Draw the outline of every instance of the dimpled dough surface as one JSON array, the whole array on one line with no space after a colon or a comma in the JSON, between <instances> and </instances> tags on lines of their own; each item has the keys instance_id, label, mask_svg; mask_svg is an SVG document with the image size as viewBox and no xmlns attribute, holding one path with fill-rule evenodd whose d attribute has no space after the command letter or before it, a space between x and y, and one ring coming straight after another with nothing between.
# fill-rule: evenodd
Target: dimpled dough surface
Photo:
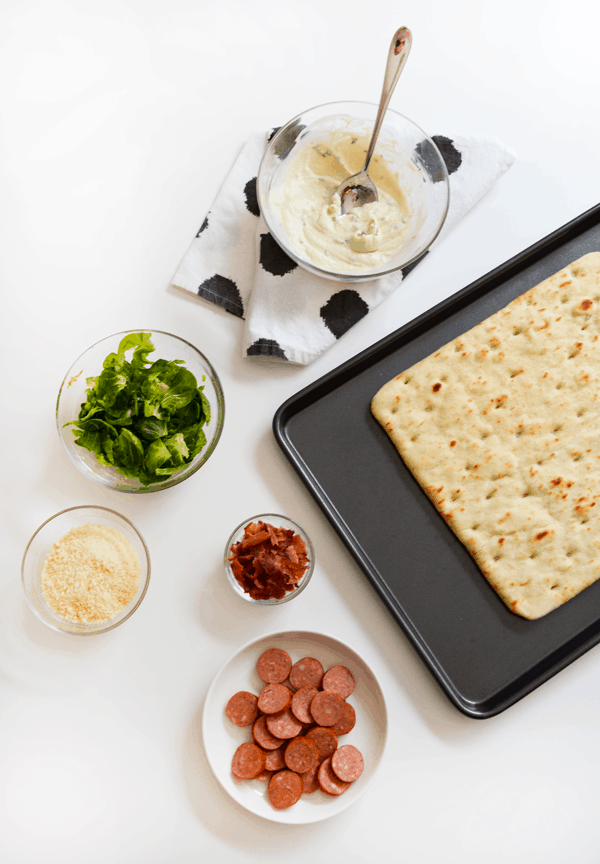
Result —
<instances>
[{"instance_id":1,"label":"dimpled dough surface","mask_svg":"<svg viewBox=\"0 0 600 864\"><path fill-rule=\"evenodd\" d=\"M372 413L385 428L414 476L452 529L474 557L486 578L511 610L527 619L539 618L565 602L600 577L600 253L594 252L581 258L511 302L506 307L384 385L372 400Z\"/></svg>"}]
</instances>

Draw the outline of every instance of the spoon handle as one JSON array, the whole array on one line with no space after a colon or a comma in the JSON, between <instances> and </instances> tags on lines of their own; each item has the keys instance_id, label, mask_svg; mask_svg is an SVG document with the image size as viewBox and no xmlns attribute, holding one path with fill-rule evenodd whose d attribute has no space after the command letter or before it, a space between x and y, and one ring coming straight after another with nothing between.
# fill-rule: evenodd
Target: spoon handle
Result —
<instances>
[{"instance_id":1,"label":"spoon handle","mask_svg":"<svg viewBox=\"0 0 600 864\"><path fill-rule=\"evenodd\" d=\"M373 154L384 116L400 75L408 57L412 44L412 36L410 30L406 27L402 27L397 30L392 39L388 55L379 107L370 143L364 164L363 171L367 170Z\"/></svg>"}]
</instances>

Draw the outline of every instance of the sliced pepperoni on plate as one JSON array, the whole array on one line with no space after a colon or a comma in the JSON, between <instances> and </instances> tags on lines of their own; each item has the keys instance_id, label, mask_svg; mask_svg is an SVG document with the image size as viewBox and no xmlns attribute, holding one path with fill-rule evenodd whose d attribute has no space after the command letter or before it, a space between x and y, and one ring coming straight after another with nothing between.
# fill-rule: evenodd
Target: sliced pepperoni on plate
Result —
<instances>
[{"instance_id":1,"label":"sliced pepperoni on plate","mask_svg":"<svg viewBox=\"0 0 600 864\"><path fill-rule=\"evenodd\" d=\"M269 732L274 736L281 739L288 739L296 737L302 730L302 725L294 716L289 708L278 714L272 715L268 715L266 721L266 725Z\"/></svg>"},{"instance_id":2,"label":"sliced pepperoni on plate","mask_svg":"<svg viewBox=\"0 0 600 864\"><path fill-rule=\"evenodd\" d=\"M336 750L338 743L336 735L332 729L324 727L315 727L306 733L306 737L313 741L318 749L319 761L326 759Z\"/></svg>"},{"instance_id":3,"label":"sliced pepperoni on plate","mask_svg":"<svg viewBox=\"0 0 600 864\"><path fill-rule=\"evenodd\" d=\"M293 805L300 799L303 787L301 778L298 774L289 770L285 769L272 775L269 781L268 790L269 799L274 808L279 809L285 809Z\"/></svg>"},{"instance_id":4,"label":"sliced pepperoni on plate","mask_svg":"<svg viewBox=\"0 0 600 864\"><path fill-rule=\"evenodd\" d=\"M252 733L254 740L263 750L274 750L280 747L283 743L282 739L277 738L270 733L266 726L266 715L262 715L258 717L253 726Z\"/></svg>"},{"instance_id":5,"label":"sliced pepperoni on plate","mask_svg":"<svg viewBox=\"0 0 600 864\"><path fill-rule=\"evenodd\" d=\"M307 686L299 689L293 694L291 702L291 709L294 716L304 724L313 724L313 718L310 709L310 705L313 698L319 691L315 686Z\"/></svg>"},{"instance_id":6,"label":"sliced pepperoni on plate","mask_svg":"<svg viewBox=\"0 0 600 864\"><path fill-rule=\"evenodd\" d=\"M288 678L292 665L291 657L284 649L272 648L264 652L258 659L256 669L259 676L265 683L282 683Z\"/></svg>"},{"instance_id":7,"label":"sliced pepperoni on plate","mask_svg":"<svg viewBox=\"0 0 600 864\"><path fill-rule=\"evenodd\" d=\"M321 790L327 794L333 796L338 796L344 793L350 787L351 783L340 780L333 772L331 768L331 756L321 763L318 772L318 780Z\"/></svg>"},{"instance_id":8,"label":"sliced pepperoni on plate","mask_svg":"<svg viewBox=\"0 0 600 864\"><path fill-rule=\"evenodd\" d=\"M295 689L299 689L305 687L314 687L319 688L323 679L324 669L320 661L310 657L305 657L295 663L292 667L290 674L290 682Z\"/></svg>"},{"instance_id":9,"label":"sliced pepperoni on plate","mask_svg":"<svg viewBox=\"0 0 600 864\"><path fill-rule=\"evenodd\" d=\"M339 736L349 733L354 727L356 722L356 716L354 708L351 704L346 702L343 709L340 719L334 724L332 728L336 735Z\"/></svg>"},{"instance_id":10,"label":"sliced pepperoni on plate","mask_svg":"<svg viewBox=\"0 0 600 864\"><path fill-rule=\"evenodd\" d=\"M252 779L258 776L265 768L265 753L255 744L247 742L238 746L234 754L232 761L232 774L239 779Z\"/></svg>"},{"instance_id":11,"label":"sliced pepperoni on plate","mask_svg":"<svg viewBox=\"0 0 600 864\"><path fill-rule=\"evenodd\" d=\"M364 769L364 760L360 751L352 745L343 745L334 752L331 758L331 767L336 776L341 780L347 782L352 782L358 779L361 775Z\"/></svg>"},{"instance_id":12,"label":"sliced pepperoni on plate","mask_svg":"<svg viewBox=\"0 0 600 864\"><path fill-rule=\"evenodd\" d=\"M286 767L300 775L314 768L319 762L317 745L310 739L305 737L300 736L291 740L285 750L284 756Z\"/></svg>"},{"instance_id":13,"label":"sliced pepperoni on plate","mask_svg":"<svg viewBox=\"0 0 600 864\"><path fill-rule=\"evenodd\" d=\"M257 697L253 694L247 691L239 691L230 698L226 707L226 714L231 722L240 727L244 727L252 725L258 716L259 712L257 705Z\"/></svg>"},{"instance_id":14,"label":"sliced pepperoni on plate","mask_svg":"<svg viewBox=\"0 0 600 864\"><path fill-rule=\"evenodd\" d=\"M283 684L267 684L260 692L257 701L258 707L264 714L276 714L291 706L292 701L292 693L290 689Z\"/></svg>"},{"instance_id":15,"label":"sliced pepperoni on plate","mask_svg":"<svg viewBox=\"0 0 600 864\"><path fill-rule=\"evenodd\" d=\"M330 727L334 725L340 718L343 712L344 700L339 694L334 692L320 691L313 698L310 704L310 712L314 720L319 726Z\"/></svg>"},{"instance_id":16,"label":"sliced pepperoni on plate","mask_svg":"<svg viewBox=\"0 0 600 864\"><path fill-rule=\"evenodd\" d=\"M328 669L324 674L322 684L323 690L336 693L345 699L353 692L355 685L354 676L345 666L337 665Z\"/></svg>"}]
</instances>

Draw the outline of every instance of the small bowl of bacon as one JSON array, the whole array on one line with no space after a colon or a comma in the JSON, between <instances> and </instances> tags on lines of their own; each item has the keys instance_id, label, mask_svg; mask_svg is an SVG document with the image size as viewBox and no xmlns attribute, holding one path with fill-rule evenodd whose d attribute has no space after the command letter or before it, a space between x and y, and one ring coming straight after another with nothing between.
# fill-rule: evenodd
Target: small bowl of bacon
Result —
<instances>
[{"instance_id":1,"label":"small bowl of bacon","mask_svg":"<svg viewBox=\"0 0 600 864\"><path fill-rule=\"evenodd\" d=\"M314 569L314 552L309 538L300 526L287 517L275 514L261 514L245 520L234 530L227 542L224 555L226 572L230 583L235 592L245 600L262 605L277 605L291 600L303 591L309 582Z\"/></svg>"}]
</instances>

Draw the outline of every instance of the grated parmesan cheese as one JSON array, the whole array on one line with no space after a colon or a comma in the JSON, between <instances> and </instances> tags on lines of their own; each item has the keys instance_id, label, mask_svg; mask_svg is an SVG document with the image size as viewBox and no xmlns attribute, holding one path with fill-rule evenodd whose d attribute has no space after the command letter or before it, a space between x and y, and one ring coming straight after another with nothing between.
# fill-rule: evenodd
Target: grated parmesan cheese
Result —
<instances>
[{"instance_id":1,"label":"grated parmesan cheese","mask_svg":"<svg viewBox=\"0 0 600 864\"><path fill-rule=\"evenodd\" d=\"M133 600L138 590L140 578L140 563L135 551L126 537L117 530L101 524L87 524L72 529L55 543L45 561L41 576L42 595L49 607L60 617L72 623L100 623L114 618Z\"/></svg>"}]
</instances>

